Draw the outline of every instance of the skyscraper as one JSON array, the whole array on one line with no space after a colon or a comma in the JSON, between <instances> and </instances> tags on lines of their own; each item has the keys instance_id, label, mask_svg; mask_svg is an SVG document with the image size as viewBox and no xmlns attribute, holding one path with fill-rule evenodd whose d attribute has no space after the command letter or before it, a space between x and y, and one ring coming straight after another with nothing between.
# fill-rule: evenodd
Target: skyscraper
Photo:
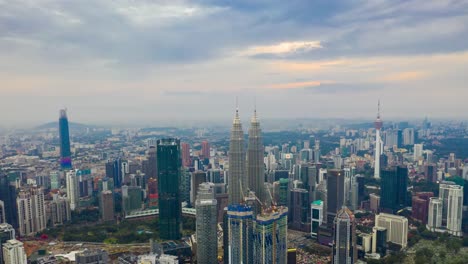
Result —
<instances>
[{"instance_id":1,"label":"skyscraper","mask_svg":"<svg viewBox=\"0 0 468 264\"><path fill-rule=\"evenodd\" d=\"M463 236L463 233L461 229L462 225L463 201L463 186L458 185L452 182L444 181L439 186L439 199L441 199L443 204L442 211L442 225L446 230L449 234L456 236Z\"/></svg>"},{"instance_id":2,"label":"skyscraper","mask_svg":"<svg viewBox=\"0 0 468 264\"><path fill-rule=\"evenodd\" d=\"M209 142L205 140L206 141L202 141L202 147L201 154L203 158L208 159L210 158L210 146Z\"/></svg>"},{"instance_id":3,"label":"skyscraper","mask_svg":"<svg viewBox=\"0 0 468 264\"><path fill-rule=\"evenodd\" d=\"M245 156L244 135L241 122L238 113L238 109L236 109L236 114L233 123L231 132L229 152L229 173L228 182L229 204L238 204L243 202L243 196L247 189L246 173L245 168Z\"/></svg>"},{"instance_id":4,"label":"skyscraper","mask_svg":"<svg viewBox=\"0 0 468 264\"><path fill-rule=\"evenodd\" d=\"M251 125L249 131L248 141L247 158L247 167L248 187L250 190L255 192L255 194L262 202L265 201L264 170L264 148L262 140L262 134L259 121L257 118L257 114L255 109L254 114L251 120ZM257 210L256 213L260 213Z\"/></svg>"},{"instance_id":5,"label":"skyscraper","mask_svg":"<svg viewBox=\"0 0 468 264\"><path fill-rule=\"evenodd\" d=\"M394 213L399 210L406 206L407 191L408 177L408 171L407 167L401 166L393 167L386 168L382 170L381 179L381 197L380 206L383 211L387 212Z\"/></svg>"},{"instance_id":6,"label":"skyscraper","mask_svg":"<svg viewBox=\"0 0 468 264\"><path fill-rule=\"evenodd\" d=\"M243 264L254 263L253 254L253 215L252 209L248 206L244 205L229 205L227 215L228 239L228 254L229 258L227 263L236 263Z\"/></svg>"},{"instance_id":7,"label":"skyscraper","mask_svg":"<svg viewBox=\"0 0 468 264\"><path fill-rule=\"evenodd\" d=\"M184 167L190 167L192 166L190 156L190 146L188 143L184 142L181 143L182 157L182 163Z\"/></svg>"},{"instance_id":8,"label":"skyscraper","mask_svg":"<svg viewBox=\"0 0 468 264\"><path fill-rule=\"evenodd\" d=\"M18 195L17 202L19 225L19 232L21 236L29 236L34 235L38 232L43 231L46 227L46 217L43 188L35 187L21 189Z\"/></svg>"},{"instance_id":9,"label":"skyscraper","mask_svg":"<svg viewBox=\"0 0 468 264\"><path fill-rule=\"evenodd\" d=\"M357 259L356 235L355 218L352 212L345 206L336 214L334 221L334 234L332 256L332 264L351 264L356 263Z\"/></svg>"},{"instance_id":10,"label":"skyscraper","mask_svg":"<svg viewBox=\"0 0 468 264\"><path fill-rule=\"evenodd\" d=\"M69 127L66 109L60 109L59 126L60 148L60 165L62 170L69 170L72 168L71 151L70 146Z\"/></svg>"},{"instance_id":11,"label":"skyscraper","mask_svg":"<svg viewBox=\"0 0 468 264\"><path fill-rule=\"evenodd\" d=\"M196 229L197 251L197 263L217 264L217 223L217 200L215 199L214 188L214 183L203 183L199 185L198 194L195 205L197 211L196 218Z\"/></svg>"},{"instance_id":12,"label":"skyscraper","mask_svg":"<svg viewBox=\"0 0 468 264\"><path fill-rule=\"evenodd\" d=\"M7 223L11 224L13 227L17 228L18 226L17 210L16 203L16 199L17 195L15 186L11 184L7 175L0 172L0 200L3 201L4 207L4 217Z\"/></svg>"},{"instance_id":13,"label":"skyscraper","mask_svg":"<svg viewBox=\"0 0 468 264\"><path fill-rule=\"evenodd\" d=\"M176 240L181 238L181 214L180 189L181 171L180 140L172 138L165 139L157 140L157 146L158 182L159 204L159 217L160 235L161 239Z\"/></svg>"},{"instance_id":14,"label":"skyscraper","mask_svg":"<svg viewBox=\"0 0 468 264\"><path fill-rule=\"evenodd\" d=\"M378 103L378 109L377 118L375 122L374 123L376 131L375 151L374 156L375 161L374 164L374 178L379 179L380 177L380 157L382 153L382 140L380 134L381 129L383 125L383 123L381 119L380 118L380 100Z\"/></svg>"},{"instance_id":15,"label":"skyscraper","mask_svg":"<svg viewBox=\"0 0 468 264\"><path fill-rule=\"evenodd\" d=\"M15 238L15 231L12 225L5 223L1 224L0 225L0 263L4 263L3 258L3 249L2 251L3 246L7 241Z\"/></svg>"},{"instance_id":16,"label":"skyscraper","mask_svg":"<svg viewBox=\"0 0 468 264\"><path fill-rule=\"evenodd\" d=\"M70 209L73 211L77 208L79 207L79 193L78 178L76 174L76 170L71 170L66 173L66 181L67 197L69 201L70 205Z\"/></svg>"},{"instance_id":17,"label":"skyscraper","mask_svg":"<svg viewBox=\"0 0 468 264\"><path fill-rule=\"evenodd\" d=\"M107 222L115 220L114 219L114 200L112 191L108 190L103 190L105 191L100 192L100 211L101 219L103 222Z\"/></svg>"},{"instance_id":18,"label":"skyscraper","mask_svg":"<svg viewBox=\"0 0 468 264\"><path fill-rule=\"evenodd\" d=\"M333 169L327 171L327 223L331 224L335 218L337 212L341 209L344 204L344 171L342 170Z\"/></svg>"},{"instance_id":19,"label":"skyscraper","mask_svg":"<svg viewBox=\"0 0 468 264\"><path fill-rule=\"evenodd\" d=\"M266 208L262 213L257 215L254 223L253 234L253 263L264 264L286 264L287 260L287 217L288 211L287 207Z\"/></svg>"},{"instance_id":20,"label":"skyscraper","mask_svg":"<svg viewBox=\"0 0 468 264\"><path fill-rule=\"evenodd\" d=\"M3 246L3 259L5 264L22 264L27 263L27 257L25 252L23 243L15 239L11 239L6 242Z\"/></svg>"}]
</instances>

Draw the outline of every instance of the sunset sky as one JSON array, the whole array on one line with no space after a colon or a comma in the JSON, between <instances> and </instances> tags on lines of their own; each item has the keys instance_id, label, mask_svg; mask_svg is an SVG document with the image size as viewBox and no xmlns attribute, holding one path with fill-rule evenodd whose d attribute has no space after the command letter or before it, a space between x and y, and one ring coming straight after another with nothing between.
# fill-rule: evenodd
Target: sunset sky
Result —
<instances>
[{"instance_id":1,"label":"sunset sky","mask_svg":"<svg viewBox=\"0 0 468 264\"><path fill-rule=\"evenodd\" d=\"M157 121L214 120L229 124L233 116L237 95L242 118L251 117L255 97L260 118L352 118L375 119L377 99L382 101L383 118L451 118L468 119L468 1L385 0L367 1L277 0L122 1L82 0L78 1L20 0L0 0L0 126L39 124L58 119L58 110L66 106L71 120L84 123L158 125Z\"/></svg>"}]
</instances>

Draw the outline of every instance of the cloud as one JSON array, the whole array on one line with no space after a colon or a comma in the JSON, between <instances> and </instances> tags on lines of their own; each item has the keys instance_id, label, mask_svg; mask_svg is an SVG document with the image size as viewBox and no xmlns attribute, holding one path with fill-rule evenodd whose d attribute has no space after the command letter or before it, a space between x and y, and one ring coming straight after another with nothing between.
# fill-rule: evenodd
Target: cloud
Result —
<instances>
[{"instance_id":1,"label":"cloud","mask_svg":"<svg viewBox=\"0 0 468 264\"><path fill-rule=\"evenodd\" d=\"M280 55L278 56L287 55L293 53L302 53L317 49L323 48L321 45L320 41L295 41L293 42L283 42L276 44L272 45L260 46L253 46L248 48L244 51L240 54L246 56L271 55Z\"/></svg>"},{"instance_id":2,"label":"cloud","mask_svg":"<svg viewBox=\"0 0 468 264\"><path fill-rule=\"evenodd\" d=\"M272 89L293 89L300 88L311 87L320 86L324 84L329 84L334 82L332 81L306 81L304 82L294 82L288 83L274 84L267 86L267 88Z\"/></svg>"},{"instance_id":3,"label":"cloud","mask_svg":"<svg viewBox=\"0 0 468 264\"><path fill-rule=\"evenodd\" d=\"M395 82L408 81L419 80L424 78L428 76L428 73L419 71L407 71L405 72L401 72L390 74L385 76L380 79L382 81Z\"/></svg>"}]
</instances>

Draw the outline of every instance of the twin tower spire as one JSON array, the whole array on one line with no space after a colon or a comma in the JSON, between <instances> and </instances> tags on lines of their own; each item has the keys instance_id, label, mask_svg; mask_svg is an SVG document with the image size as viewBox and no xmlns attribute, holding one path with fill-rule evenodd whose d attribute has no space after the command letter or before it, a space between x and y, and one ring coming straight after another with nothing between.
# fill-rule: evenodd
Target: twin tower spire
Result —
<instances>
[{"instance_id":1,"label":"twin tower spire","mask_svg":"<svg viewBox=\"0 0 468 264\"><path fill-rule=\"evenodd\" d=\"M254 112L249 130L249 134L247 152L245 150L244 134L239 116L238 108L236 108L236 113L233 122L231 132L229 152L229 169L228 182L229 204L240 204L244 203L244 198L247 194L248 190L255 192L255 194L262 202L264 199L264 163L263 159L264 155L264 151L261 128L257 117L256 108Z\"/></svg>"}]
</instances>

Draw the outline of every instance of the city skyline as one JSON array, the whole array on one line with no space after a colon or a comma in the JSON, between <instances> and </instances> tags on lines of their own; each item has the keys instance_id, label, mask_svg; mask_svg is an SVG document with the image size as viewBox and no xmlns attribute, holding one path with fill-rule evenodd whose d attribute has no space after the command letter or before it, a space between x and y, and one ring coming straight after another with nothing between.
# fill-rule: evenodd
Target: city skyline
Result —
<instances>
[{"instance_id":1,"label":"city skyline","mask_svg":"<svg viewBox=\"0 0 468 264\"><path fill-rule=\"evenodd\" d=\"M199 1L143 1L137 3L123 0L114 2L96 1L74 3L54 1L46 2L0 1L0 65L2 82L0 106L2 126L22 126L33 123L40 124L52 120L56 109L68 107L74 120L89 123L121 124L176 120L228 120L234 104L233 98L241 94L240 107L243 112L250 112L255 95L263 119L278 118L361 118L372 119L375 112L374 102L381 97L386 120L399 117L467 118L464 101L466 78L464 72L468 65L467 22L468 3L441 1L429 3L425 1L380 1L376 3L356 1L333 2L296 1L290 4L280 1L237 1L233 2Z\"/></svg>"}]
</instances>

